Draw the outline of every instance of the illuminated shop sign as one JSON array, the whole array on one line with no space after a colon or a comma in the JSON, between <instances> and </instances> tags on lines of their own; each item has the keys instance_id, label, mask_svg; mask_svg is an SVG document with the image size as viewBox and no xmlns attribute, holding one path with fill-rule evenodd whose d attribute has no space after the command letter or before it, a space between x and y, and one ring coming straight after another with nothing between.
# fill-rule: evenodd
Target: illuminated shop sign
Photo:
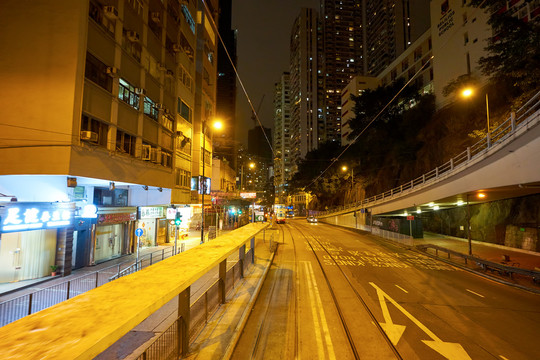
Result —
<instances>
[{"instance_id":1,"label":"illuminated shop sign","mask_svg":"<svg viewBox=\"0 0 540 360\"><path fill-rule=\"evenodd\" d=\"M97 223L101 225L106 224L112 224L132 221L136 220L136 213L110 213L106 214L99 214L98 217Z\"/></svg>"},{"instance_id":2,"label":"illuminated shop sign","mask_svg":"<svg viewBox=\"0 0 540 360\"><path fill-rule=\"evenodd\" d=\"M73 213L73 209L65 206L60 206L53 204L37 204L22 204L18 206L10 206L5 209L1 219L1 231L4 232L45 229L70 226L72 223Z\"/></svg>"},{"instance_id":3,"label":"illuminated shop sign","mask_svg":"<svg viewBox=\"0 0 540 360\"><path fill-rule=\"evenodd\" d=\"M140 214L140 218L162 218L164 215L164 208L162 207L141 207L139 208Z\"/></svg>"},{"instance_id":4,"label":"illuminated shop sign","mask_svg":"<svg viewBox=\"0 0 540 360\"><path fill-rule=\"evenodd\" d=\"M248 198L252 199L256 198L256 192L244 192L240 193L240 196L245 199Z\"/></svg>"}]
</instances>

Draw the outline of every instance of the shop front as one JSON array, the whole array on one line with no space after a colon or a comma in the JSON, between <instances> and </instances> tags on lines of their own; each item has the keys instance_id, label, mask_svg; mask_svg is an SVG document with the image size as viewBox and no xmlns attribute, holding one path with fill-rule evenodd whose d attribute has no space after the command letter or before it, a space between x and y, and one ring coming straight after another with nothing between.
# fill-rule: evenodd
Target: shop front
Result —
<instances>
[{"instance_id":1,"label":"shop front","mask_svg":"<svg viewBox=\"0 0 540 360\"><path fill-rule=\"evenodd\" d=\"M161 206L155 206L151 207L139 207L139 219L136 226L144 231L140 237L140 242L142 247L152 247L166 242L167 238L167 222L165 218L165 207Z\"/></svg>"},{"instance_id":2,"label":"shop front","mask_svg":"<svg viewBox=\"0 0 540 360\"><path fill-rule=\"evenodd\" d=\"M73 203L18 203L7 203L0 206L0 282L13 282L50 276L52 271L51 266L56 266L58 271L63 273L65 265L65 259L69 257L71 249L71 242L73 231L73 218L75 207Z\"/></svg>"},{"instance_id":3,"label":"shop front","mask_svg":"<svg viewBox=\"0 0 540 360\"><path fill-rule=\"evenodd\" d=\"M133 235L135 228L135 224L137 216L137 207L132 207L114 208L104 207L98 209L97 224L92 246L93 252L92 263L96 264L105 261L127 254L132 253L133 249Z\"/></svg>"},{"instance_id":4,"label":"shop front","mask_svg":"<svg viewBox=\"0 0 540 360\"><path fill-rule=\"evenodd\" d=\"M175 205L175 208L167 208L168 242L174 243L175 238L176 227L174 221L177 211L181 217L181 224L179 227L178 239L181 240L187 238L189 235L190 228L192 224L193 212L193 208L189 205Z\"/></svg>"}]
</instances>

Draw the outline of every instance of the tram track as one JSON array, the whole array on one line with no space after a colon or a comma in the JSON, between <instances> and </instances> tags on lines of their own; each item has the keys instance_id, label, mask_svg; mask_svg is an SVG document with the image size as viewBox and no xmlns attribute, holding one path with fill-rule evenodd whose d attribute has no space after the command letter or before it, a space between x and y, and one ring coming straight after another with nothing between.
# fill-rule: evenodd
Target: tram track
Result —
<instances>
[{"instance_id":1,"label":"tram track","mask_svg":"<svg viewBox=\"0 0 540 360\"><path fill-rule=\"evenodd\" d=\"M344 278L346 282L366 311L374 324L382 335L391 351L394 353L396 359L402 360L402 357L381 326L375 316L349 278L330 251L317 239L311 234L306 235L299 225L295 224L290 226L301 234L308 245L317 262L325 280L333 301L333 303L337 311L353 355L356 360L361 358L346 318L333 288L327 272L324 267L319 256L315 250L313 242L317 244L319 248L323 249L333 262ZM289 231L294 244L294 238L289 227Z\"/></svg>"}]
</instances>

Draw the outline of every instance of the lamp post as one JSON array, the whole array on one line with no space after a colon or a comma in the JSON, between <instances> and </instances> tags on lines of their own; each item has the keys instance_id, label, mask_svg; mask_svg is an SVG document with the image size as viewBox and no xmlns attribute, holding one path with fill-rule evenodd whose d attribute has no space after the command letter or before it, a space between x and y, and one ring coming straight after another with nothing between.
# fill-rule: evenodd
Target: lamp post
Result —
<instances>
[{"instance_id":1,"label":"lamp post","mask_svg":"<svg viewBox=\"0 0 540 360\"><path fill-rule=\"evenodd\" d=\"M489 106L488 93L486 92L485 98L486 108L487 127L487 131L488 145L489 143L490 125L489 110ZM468 98L472 96L474 92L472 88L466 88L462 90L461 94L464 98Z\"/></svg>"},{"instance_id":2,"label":"lamp post","mask_svg":"<svg viewBox=\"0 0 540 360\"><path fill-rule=\"evenodd\" d=\"M467 233L468 239L469 255L472 255L472 245L471 234L470 217L471 219L470 211L470 207L469 198L470 194L468 193L466 194L467 206ZM486 197L485 193L480 192L475 195L480 199L482 199Z\"/></svg>"},{"instance_id":3,"label":"lamp post","mask_svg":"<svg viewBox=\"0 0 540 360\"><path fill-rule=\"evenodd\" d=\"M354 183L354 170L355 169L351 168L351 194L353 193ZM344 173L345 172L348 170L348 167L344 165L341 169ZM356 192L354 195L354 202L356 202Z\"/></svg>"},{"instance_id":4,"label":"lamp post","mask_svg":"<svg viewBox=\"0 0 540 360\"><path fill-rule=\"evenodd\" d=\"M203 146L201 151L202 157L201 155L202 161L202 183L200 184L201 192L201 237L200 244L204 243L204 221L205 223L204 214L204 198L206 190L205 171L205 163L206 131L207 121L205 120L202 124ZM215 120L212 125L214 129L218 130L223 127L223 122Z\"/></svg>"}]
</instances>

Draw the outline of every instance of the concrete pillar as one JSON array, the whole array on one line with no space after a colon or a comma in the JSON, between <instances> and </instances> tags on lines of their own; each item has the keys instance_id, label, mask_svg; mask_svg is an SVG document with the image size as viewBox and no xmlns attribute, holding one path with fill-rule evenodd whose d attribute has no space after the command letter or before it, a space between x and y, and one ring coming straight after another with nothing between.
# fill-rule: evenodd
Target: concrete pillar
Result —
<instances>
[{"instance_id":1,"label":"concrete pillar","mask_svg":"<svg viewBox=\"0 0 540 360\"><path fill-rule=\"evenodd\" d=\"M243 278L244 276L244 271L245 253L246 246L245 244L239 248L239 255L240 273L240 277Z\"/></svg>"},{"instance_id":2,"label":"concrete pillar","mask_svg":"<svg viewBox=\"0 0 540 360\"><path fill-rule=\"evenodd\" d=\"M189 330L190 318L190 287L187 287L184 291L179 294L178 299L178 313L179 317L181 317L178 321L178 334L179 338L178 340L179 350L181 349L179 356L181 355L183 356L188 354L189 350L189 336L190 328Z\"/></svg>"},{"instance_id":3,"label":"concrete pillar","mask_svg":"<svg viewBox=\"0 0 540 360\"><path fill-rule=\"evenodd\" d=\"M225 258L219 265L219 293L220 301L223 305L224 304L226 299L226 292L225 288L226 280L226 267L227 261Z\"/></svg>"}]
</instances>

